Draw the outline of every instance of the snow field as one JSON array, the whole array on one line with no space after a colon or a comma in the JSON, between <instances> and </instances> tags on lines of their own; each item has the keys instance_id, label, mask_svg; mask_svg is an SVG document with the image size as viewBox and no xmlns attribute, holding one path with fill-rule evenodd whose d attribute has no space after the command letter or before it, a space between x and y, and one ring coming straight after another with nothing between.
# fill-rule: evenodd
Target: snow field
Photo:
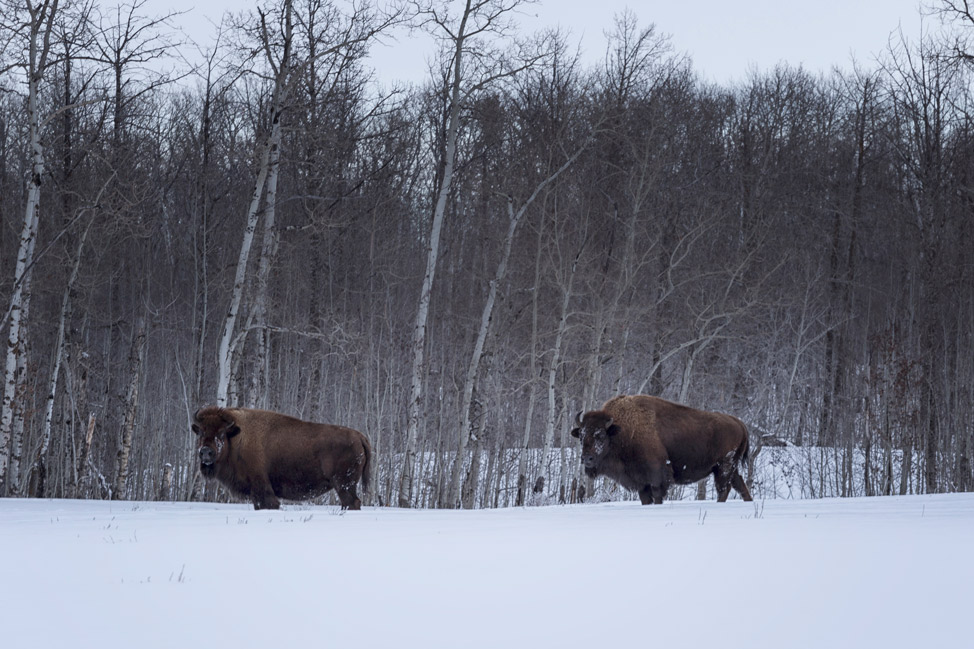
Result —
<instances>
[{"instance_id":1,"label":"snow field","mask_svg":"<svg viewBox=\"0 0 974 649\"><path fill-rule=\"evenodd\" d=\"M289 506L279 511L255 511L248 505L82 501L0 500L0 615L6 647L184 647L188 646L451 647L715 646L724 647L974 647L974 493L930 496L719 503L684 501L644 508L633 502L470 511L375 508L341 514L336 507Z\"/></svg>"}]
</instances>

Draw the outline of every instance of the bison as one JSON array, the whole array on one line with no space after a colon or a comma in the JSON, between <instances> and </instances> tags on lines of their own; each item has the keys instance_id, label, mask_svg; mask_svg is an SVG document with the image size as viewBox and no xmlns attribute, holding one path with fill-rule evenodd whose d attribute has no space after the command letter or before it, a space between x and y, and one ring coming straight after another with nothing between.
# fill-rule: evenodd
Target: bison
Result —
<instances>
[{"instance_id":1,"label":"bison","mask_svg":"<svg viewBox=\"0 0 974 649\"><path fill-rule=\"evenodd\" d=\"M368 439L361 432L341 426L307 422L279 413L263 410L239 408L206 407L196 411L191 427L198 439L198 453L201 474L208 479L216 479L237 495L250 499L256 509L279 509L281 499L300 501L316 497L334 488L338 495L342 509L360 510L362 502L356 493L356 486L360 479L364 490L369 489L372 450Z\"/></svg>"},{"instance_id":2,"label":"bison","mask_svg":"<svg viewBox=\"0 0 974 649\"><path fill-rule=\"evenodd\" d=\"M612 398L601 409L577 414L572 436L580 439L582 446L581 462L588 477L604 475L639 495L642 504L661 504L670 484L691 484L713 473L719 502L725 502L732 486L746 502L752 500L750 493L738 470L739 463L747 459L749 446L747 429L739 419L730 415L699 410L649 395L625 395Z\"/></svg>"}]
</instances>

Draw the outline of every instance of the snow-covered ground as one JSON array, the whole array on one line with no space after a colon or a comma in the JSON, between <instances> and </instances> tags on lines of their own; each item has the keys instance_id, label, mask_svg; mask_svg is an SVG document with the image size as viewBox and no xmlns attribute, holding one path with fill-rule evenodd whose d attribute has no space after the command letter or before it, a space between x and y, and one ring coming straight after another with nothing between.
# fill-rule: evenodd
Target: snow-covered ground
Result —
<instances>
[{"instance_id":1,"label":"snow-covered ground","mask_svg":"<svg viewBox=\"0 0 974 649\"><path fill-rule=\"evenodd\" d=\"M284 647L426 648L711 647L759 649L857 647L972 647L974 638L974 494L952 495L724 503L685 501L643 508L634 502L467 511L376 509L341 514L333 507L290 506L278 512L255 511L248 505L0 499L0 645L19 648Z\"/></svg>"}]
</instances>

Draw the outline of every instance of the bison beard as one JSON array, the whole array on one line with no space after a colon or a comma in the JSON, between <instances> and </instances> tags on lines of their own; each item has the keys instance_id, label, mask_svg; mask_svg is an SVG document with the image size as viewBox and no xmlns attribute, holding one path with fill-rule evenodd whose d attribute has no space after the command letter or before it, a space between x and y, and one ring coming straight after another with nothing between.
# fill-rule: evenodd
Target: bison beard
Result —
<instances>
[{"instance_id":1,"label":"bison beard","mask_svg":"<svg viewBox=\"0 0 974 649\"><path fill-rule=\"evenodd\" d=\"M281 499L301 501L319 496L332 489L336 489L342 509L361 509L361 502L355 490L359 480L366 491L369 487L371 463L371 445L362 433L346 427L307 422L275 412L251 409L207 407L194 414L192 429L198 438L198 452L201 476L208 479L216 479L237 495L250 499L256 509L278 509Z\"/></svg>"},{"instance_id":2,"label":"bison beard","mask_svg":"<svg viewBox=\"0 0 974 649\"><path fill-rule=\"evenodd\" d=\"M643 504L661 504L670 484L692 484L713 474L719 502L725 502L732 487L748 502L752 499L748 489L738 470L741 462L747 459L749 447L747 429L739 419L729 415L698 410L648 395L617 396L607 401L601 409L578 414L571 434L582 443L581 461L585 474L591 478L603 475L617 482L625 488L638 493Z\"/></svg>"}]
</instances>

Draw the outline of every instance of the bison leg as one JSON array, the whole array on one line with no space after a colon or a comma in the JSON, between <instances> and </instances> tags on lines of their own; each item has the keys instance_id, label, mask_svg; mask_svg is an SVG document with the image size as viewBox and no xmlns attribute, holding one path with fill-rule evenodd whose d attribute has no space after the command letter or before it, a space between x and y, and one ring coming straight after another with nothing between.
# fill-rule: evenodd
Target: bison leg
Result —
<instances>
[{"instance_id":1,"label":"bison leg","mask_svg":"<svg viewBox=\"0 0 974 649\"><path fill-rule=\"evenodd\" d=\"M726 502L732 487L739 493L744 501L751 501L752 497L743 479L735 466L729 462L721 462L714 470L715 485L718 496L718 502Z\"/></svg>"},{"instance_id":2,"label":"bison leg","mask_svg":"<svg viewBox=\"0 0 974 649\"><path fill-rule=\"evenodd\" d=\"M731 478L730 471L734 471L733 466L728 466L722 462L715 467L713 472L715 483L715 489L717 493L717 502L726 502L730 492L731 484Z\"/></svg>"},{"instance_id":3,"label":"bison leg","mask_svg":"<svg viewBox=\"0 0 974 649\"><path fill-rule=\"evenodd\" d=\"M269 485L266 485L264 489L255 490L252 496L252 500L255 510L266 509L280 509L281 503Z\"/></svg>"},{"instance_id":4,"label":"bison leg","mask_svg":"<svg viewBox=\"0 0 974 649\"><path fill-rule=\"evenodd\" d=\"M737 491L744 501L752 501L753 499L745 482L739 473L735 468L734 474L731 479L731 484L736 491Z\"/></svg>"},{"instance_id":5,"label":"bison leg","mask_svg":"<svg viewBox=\"0 0 974 649\"><path fill-rule=\"evenodd\" d=\"M719 488L717 491L717 502L726 502L729 495L730 489L729 485L724 488Z\"/></svg>"},{"instance_id":6,"label":"bison leg","mask_svg":"<svg viewBox=\"0 0 974 649\"><path fill-rule=\"evenodd\" d=\"M664 495L666 491L664 488L647 485L638 492L642 505L657 504L662 504Z\"/></svg>"},{"instance_id":7,"label":"bison leg","mask_svg":"<svg viewBox=\"0 0 974 649\"><path fill-rule=\"evenodd\" d=\"M652 495L654 504L662 504L666 493L668 488L661 486L654 486L656 487L651 487L652 491Z\"/></svg>"},{"instance_id":8,"label":"bison leg","mask_svg":"<svg viewBox=\"0 0 974 649\"><path fill-rule=\"evenodd\" d=\"M341 485L336 489L341 505L341 509L360 510L361 508L361 501L356 493L356 486L354 482L349 484Z\"/></svg>"},{"instance_id":9,"label":"bison leg","mask_svg":"<svg viewBox=\"0 0 974 649\"><path fill-rule=\"evenodd\" d=\"M651 488L647 486L642 489L638 492L642 505L646 505L653 504L653 499L652 492Z\"/></svg>"}]
</instances>

